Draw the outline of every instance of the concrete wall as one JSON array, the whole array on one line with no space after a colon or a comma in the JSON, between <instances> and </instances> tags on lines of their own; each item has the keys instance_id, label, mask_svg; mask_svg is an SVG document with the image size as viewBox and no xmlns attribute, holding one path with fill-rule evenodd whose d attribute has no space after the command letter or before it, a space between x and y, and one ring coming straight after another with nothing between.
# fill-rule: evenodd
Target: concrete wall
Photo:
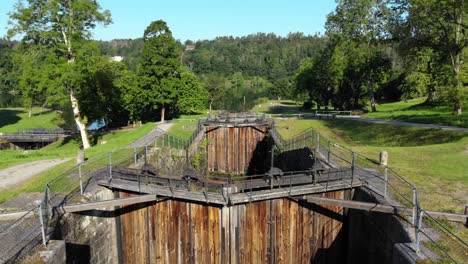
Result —
<instances>
[{"instance_id":1,"label":"concrete wall","mask_svg":"<svg viewBox=\"0 0 468 264\"><path fill-rule=\"evenodd\" d=\"M77 214L65 214L57 225L53 239L65 240L66 244L67 263L97 263L101 264L118 262L116 221L113 211L90 211ZM113 199L114 195L112 191L98 187L93 193L88 196L90 200L100 200Z\"/></svg>"}]
</instances>

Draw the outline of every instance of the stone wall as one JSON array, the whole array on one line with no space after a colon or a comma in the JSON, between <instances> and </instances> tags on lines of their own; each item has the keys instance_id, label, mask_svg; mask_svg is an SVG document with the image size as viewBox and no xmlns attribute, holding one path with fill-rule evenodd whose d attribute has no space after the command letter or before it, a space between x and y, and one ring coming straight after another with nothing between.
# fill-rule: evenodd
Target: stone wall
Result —
<instances>
[{"instance_id":1,"label":"stone wall","mask_svg":"<svg viewBox=\"0 0 468 264\"><path fill-rule=\"evenodd\" d=\"M114 263L118 263L116 219L114 211L95 210L81 213L66 214L62 217L57 225L53 239L65 240L66 244L67 263L94 263L99 264ZM87 199L83 198L81 202L86 202L86 200L101 200L114 199L114 193L107 189L98 187L93 193L87 195Z\"/></svg>"}]
</instances>

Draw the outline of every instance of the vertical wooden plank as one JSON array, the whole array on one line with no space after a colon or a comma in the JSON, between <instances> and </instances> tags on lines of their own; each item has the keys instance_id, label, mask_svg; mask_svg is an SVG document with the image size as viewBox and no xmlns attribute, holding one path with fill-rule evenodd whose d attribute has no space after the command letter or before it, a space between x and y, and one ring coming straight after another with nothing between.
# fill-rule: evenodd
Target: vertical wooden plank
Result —
<instances>
[{"instance_id":1,"label":"vertical wooden plank","mask_svg":"<svg viewBox=\"0 0 468 264\"><path fill-rule=\"evenodd\" d=\"M229 246L230 258L230 263L236 264L239 263L239 259L237 257L239 253L239 249L237 247L239 241L238 240L236 235L239 227L238 216L238 211L239 205L235 206L233 206L229 208L230 212L230 223L229 221L230 229L230 241L231 241Z\"/></svg>"}]
</instances>

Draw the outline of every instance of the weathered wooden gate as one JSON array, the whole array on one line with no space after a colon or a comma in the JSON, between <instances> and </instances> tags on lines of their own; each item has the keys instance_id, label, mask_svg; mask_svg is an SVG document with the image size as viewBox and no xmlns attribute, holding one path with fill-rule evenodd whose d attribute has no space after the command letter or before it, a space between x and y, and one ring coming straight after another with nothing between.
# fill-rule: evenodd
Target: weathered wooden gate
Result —
<instances>
[{"instance_id":1,"label":"weathered wooden gate","mask_svg":"<svg viewBox=\"0 0 468 264\"><path fill-rule=\"evenodd\" d=\"M264 156L266 151L265 144L260 144L264 139L270 127L269 123L265 118L256 115L236 114L225 114L223 115L218 115L213 119L209 119L204 123L205 131L205 138L207 141L207 157L208 171L213 172L218 172L232 174L244 174L255 164L259 161L254 159L255 155ZM253 173L256 170L251 168Z\"/></svg>"},{"instance_id":2,"label":"weathered wooden gate","mask_svg":"<svg viewBox=\"0 0 468 264\"><path fill-rule=\"evenodd\" d=\"M283 198L273 200L220 207L171 199L143 206L134 206L121 216L121 233L122 237L121 250L124 263L312 263L339 262L343 251L342 231L343 209L335 206L326 206L317 211L309 203ZM324 197L342 199L345 191L323 193ZM120 197L128 197L133 195L120 191Z\"/></svg>"},{"instance_id":3,"label":"weathered wooden gate","mask_svg":"<svg viewBox=\"0 0 468 264\"><path fill-rule=\"evenodd\" d=\"M267 127L256 128L248 126L226 127L222 127L206 126L207 151L208 169L211 172L219 172L233 174L245 174L247 171L254 155L255 151L265 151L260 149L259 148L259 143L265 139L265 134L267 131Z\"/></svg>"}]
</instances>

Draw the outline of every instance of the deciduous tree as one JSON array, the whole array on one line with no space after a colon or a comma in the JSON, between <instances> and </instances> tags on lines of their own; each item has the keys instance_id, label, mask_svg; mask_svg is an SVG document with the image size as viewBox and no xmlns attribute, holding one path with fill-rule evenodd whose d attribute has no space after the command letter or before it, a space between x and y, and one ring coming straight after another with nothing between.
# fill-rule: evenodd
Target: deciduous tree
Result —
<instances>
[{"instance_id":1,"label":"deciduous tree","mask_svg":"<svg viewBox=\"0 0 468 264\"><path fill-rule=\"evenodd\" d=\"M103 11L96 0L29 0L19 2L10 16L12 26L8 32L9 36L20 35L24 44L31 45L46 46L67 60L73 70L72 64L77 60L76 51L80 48L80 44L91 37L91 31L98 23L109 24L111 20L109 11ZM76 80L67 79L63 79L62 85L68 93L71 106L73 110L74 119L80 131L82 142L85 149L90 147L86 126L80 111L80 102L77 96L79 92ZM78 77L78 75L70 72L69 77Z\"/></svg>"}]
</instances>

